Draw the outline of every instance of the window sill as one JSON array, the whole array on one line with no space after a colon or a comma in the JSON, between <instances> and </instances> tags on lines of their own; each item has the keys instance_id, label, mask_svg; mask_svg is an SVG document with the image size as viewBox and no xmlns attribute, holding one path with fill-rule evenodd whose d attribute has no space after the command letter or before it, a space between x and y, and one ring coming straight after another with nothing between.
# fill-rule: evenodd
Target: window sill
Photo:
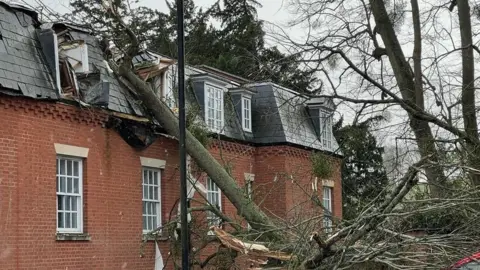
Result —
<instances>
[{"instance_id":1,"label":"window sill","mask_svg":"<svg viewBox=\"0 0 480 270\"><path fill-rule=\"evenodd\" d=\"M142 240L145 241L166 241L170 238L169 237L165 235L160 233L161 234L150 234L144 233L142 236Z\"/></svg>"},{"instance_id":2,"label":"window sill","mask_svg":"<svg viewBox=\"0 0 480 270\"><path fill-rule=\"evenodd\" d=\"M57 233L56 236L56 240L59 241L91 241L91 236L87 233Z\"/></svg>"}]
</instances>

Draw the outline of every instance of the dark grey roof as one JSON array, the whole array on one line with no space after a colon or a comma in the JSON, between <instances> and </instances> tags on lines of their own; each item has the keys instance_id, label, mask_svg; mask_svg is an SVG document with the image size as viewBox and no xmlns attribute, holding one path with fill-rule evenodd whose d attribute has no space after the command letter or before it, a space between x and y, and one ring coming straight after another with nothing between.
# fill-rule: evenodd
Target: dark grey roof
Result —
<instances>
[{"instance_id":1,"label":"dark grey roof","mask_svg":"<svg viewBox=\"0 0 480 270\"><path fill-rule=\"evenodd\" d=\"M138 105L137 100L132 95L126 87L122 86L117 77L112 73L109 74L107 67L98 39L88 33L76 31L73 28L70 33L74 39L85 40L88 46L89 70L100 73L100 81L107 81L110 83L109 92L109 98L108 109L122 113L140 115L144 115L142 107Z\"/></svg>"},{"instance_id":2,"label":"dark grey roof","mask_svg":"<svg viewBox=\"0 0 480 270\"><path fill-rule=\"evenodd\" d=\"M92 85L99 89L106 89L97 86L98 84L108 82L108 109L123 113L137 115L144 115L143 109L129 91L119 81L114 74L108 72L107 66L102 53L99 41L93 36L89 34L88 29L75 25L60 23L50 23L42 25L36 20L36 12L21 6L8 4L0 0L0 92L11 95L27 96L32 98L59 99L59 91L56 86L50 69L47 65L46 56L42 50L36 31L38 28L46 29L54 27L63 27L69 30L69 34L72 38L85 40L88 46L89 70L93 73L77 77L80 87Z\"/></svg>"},{"instance_id":3,"label":"dark grey roof","mask_svg":"<svg viewBox=\"0 0 480 270\"><path fill-rule=\"evenodd\" d=\"M319 121L319 119L313 119L309 114L306 106L310 98L280 86L270 83L263 83L251 86L258 89L258 94L253 96L252 101L253 126L255 142L260 143L280 143L285 142L325 151L338 151L338 145L332 134L332 147L328 150L320 141L317 132L314 127L313 121Z\"/></svg>"},{"instance_id":4,"label":"dark grey roof","mask_svg":"<svg viewBox=\"0 0 480 270\"><path fill-rule=\"evenodd\" d=\"M58 95L48 68L46 64L38 41L36 37L34 24L37 24L33 11L25 12L26 8L13 5L9 5L0 1L0 89L5 93L15 95L20 95L37 98L57 99Z\"/></svg>"},{"instance_id":5,"label":"dark grey roof","mask_svg":"<svg viewBox=\"0 0 480 270\"><path fill-rule=\"evenodd\" d=\"M272 83L253 83L246 86L242 86L249 81L210 67L202 66L198 68L188 67L186 71L187 78L199 75L207 75L224 82L227 88L237 90L247 86L252 89L252 132L247 132L242 129L240 112L238 108L240 100L233 92L224 94L224 125L223 135L233 139L260 144L288 143L320 150L334 151L339 147L333 138L332 149L327 149L320 143L306 106L308 102L321 103L325 101L312 99ZM51 71L47 65L47 59L41 46L36 31L41 26L36 18L35 12L24 7L8 5L0 0L0 92L5 94L26 96L34 98L55 99L60 99ZM99 98L108 102L108 109L119 112L136 115L145 115L143 109L126 87L122 85L116 76L110 73L98 40L89 33L88 29L77 26L60 23L42 25L43 29L62 27L67 29L70 36L75 40L84 40L88 46L89 69L91 73L77 76L81 92L88 89L81 88L90 88L94 91L108 89L108 99ZM204 102L203 89L197 89L187 94L189 104ZM146 53L138 57L150 59L152 54Z\"/></svg>"},{"instance_id":6,"label":"dark grey roof","mask_svg":"<svg viewBox=\"0 0 480 270\"><path fill-rule=\"evenodd\" d=\"M333 109L331 101L323 98L312 98L298 93L291 90L272 83L252 83L241 86L230 84L238 81L233 81L227 76L220 76L218 69L211 73L205 68L191 68L186 72L187 77L194 78L205 76L209 76L214 79L223 81L226 86L231 90L245 88L251 90L252 96L251 106L252 112L252 132L247 132L242 129L240 110L235 110L237 103L241 102L239 98L235 98L233 94L227 92L224 96L224 128L221 133L228 138L259 144L275 144L288 143L309 148L341 154L338 149L338 145L332 134L332 147L328 150L320 141L314 126L314 121L320 121L309 115L307 104L324 104L325 108ZM203 105L203 85L194 83L193 86L198 88L191 93L192 98L187 102L197 102ZM204 118L204 110L201 110L201 117Z\"/></svg>"}]
</instances>

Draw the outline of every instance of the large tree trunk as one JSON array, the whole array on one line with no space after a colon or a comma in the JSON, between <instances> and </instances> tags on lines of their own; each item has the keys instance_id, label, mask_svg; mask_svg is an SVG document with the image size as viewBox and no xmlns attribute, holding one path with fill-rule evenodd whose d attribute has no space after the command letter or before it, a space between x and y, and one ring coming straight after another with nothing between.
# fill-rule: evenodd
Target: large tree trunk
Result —
<instances>
[{"instance_id":1,"label":"large tree trunk","mask_svg":"<svg viewBox=\"0 0 480 270\"><path fill-rule=\"evenodd\" d=\"M370 0L370 3L378 32L381 36L384 42L386 51L393 70L403 99L416 110L423 111L423 95L421 86L417 88L414 79L414 74L412 74L411 68L405 57L388 14L383 0ZM420 119L409 113L410 126L415 134L417 144L422 158L428 157L434 164L439 162L439 154L436 149L435 142L431 129L427 121ZM425 172L430 185L431 194L435 197L440 197L442 193L442 186L447 181L442 168L438 166L429 166L425 168Z\"/></svg>"},{"instance_id":2,"label":"large tree trunk","mask_svg":"<svg viewBox=\"0 0 480 270\"><path fill-rule=\"evenodd\" d=\"M282 235L276 230L271 221L258 206L245 197L241 189L239 189L235 181L217 161L213 157L208 151L191 133L187 131L186 138L186 149L188 153L195 161L209 176L213 180L235 207L240 215L245 218L252 228L262 232L262 235L270 239L281 239ZM119 74L128 80L135 89L136 93L143 104L162 125L169 134L178 138L179 134L179 123L177 118L168 107L164 103L160 101L148 85L139 78L129 67L121 66L117 68L114 63L110 63L114 70L118 70Z\"/></svg>"},{"instance_id":3,"label":"large tree trunk","mask_svg":"<svg viewBox=\"0 0 480 270\"><path fill-rule=\"evenodd\" d=\"M473 50L470 8L468 0L458 0L457 3L461 36L462 58L462 94L461 98L463 119L465 131L471 139L478 142L478 130L475 106L475 93L474 82L475 78L474 61L474 52ZM480 149L473 144L467 142L467 149L469 165L478 170L480 169ZM477 186L480 185L480 175L476 172L470 172L472 183Z\"/></svg>"}]
</instances>

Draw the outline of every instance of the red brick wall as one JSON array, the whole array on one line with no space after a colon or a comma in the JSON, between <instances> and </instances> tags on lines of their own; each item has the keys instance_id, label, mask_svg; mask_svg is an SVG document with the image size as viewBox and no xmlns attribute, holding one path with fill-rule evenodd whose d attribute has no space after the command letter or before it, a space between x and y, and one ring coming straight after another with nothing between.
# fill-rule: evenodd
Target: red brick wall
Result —
<instances>
[{"instance_id":1,"label":"red brick wall","mask_svg":"<svg viewBox=\"0 0 480 270\"><path fill-rule=\"evenodd\" d=\"M151 157L166 160L166 168L163 173L162 181L163 199L162 208L163 220L167 220L172 203L178 197L177 156L177 144L172 140L161 138L145 151L134 151L115 131L101 128L106 115L92 112L88 109L80 109L72 106L21 99L8 98L1 96L0 104L0 204L0 269L152 269L154 264L154 246L150 242L145 248L145 256L141 259L140 254L142 227L141 215L142 211L141 166L139 156ZM91 242L55 241L56 229L56 154L53 143L60 143L90 148L88 156L84 163L84 231L91 235ZM166 243L161 243L165 259L167 252Z\"/></svg>"},{"instance_id":2,"label":"red brick wall","mask_svg":"<svg viewBox=\"0 0 480 270\"><path fill-rule=\"evenodd\" d=\"M141 258L142 212L141 165L139 156L166 160L166 168L162 172L162 221L166 222L178 196L178 147L176 141L162 137L144 151L138 151L129 146L116 132L103 127L108 115L101 112L69 105L44 102L20 98L0 96L0 269L82 269L152 269L154 264L154 247L151 241L144 247L145 255ZM285 175L301 167L307 168L308 151L289 147L263 147L257 148L236 143L218 142L212 145L211 153L223 164L231 164L233 175L240 186L244 186L244 173L255 173L254 198L266 211L279 216L285 215L299 193L285 179ZM54 142L89 148L89 153L84 163L84 231L91 235L91 241L56 241L56 208L55 153ZM334 214L341 216L341 188L339 175L335 175ZM235 207L223 196L222 203L224 212L237 219ZM159 242L165 262L169 247L167 242ZM277 182L272 181L277 174ZM273 195L264 197L268 193Z\"/></svg>"}]
</instances>

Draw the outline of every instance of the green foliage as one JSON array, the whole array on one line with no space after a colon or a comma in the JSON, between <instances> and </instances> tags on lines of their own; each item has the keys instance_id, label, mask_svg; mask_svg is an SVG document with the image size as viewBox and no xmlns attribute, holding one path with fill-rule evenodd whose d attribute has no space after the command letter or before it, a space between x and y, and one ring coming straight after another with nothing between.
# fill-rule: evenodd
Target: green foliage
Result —
<instances>
[{"instance_id":1,"label":"green foliage","mask_svg":"<svg viewBox=\"0 0 480 270\"><path fill-rule=\"evenodd\" d=\"M211 142L211 138L210 136L211 134L208 129L202 121L197 121L198 115L200 114L200 110L201 110L199 106L195 104L196 105L190 105L186 110L186 125L188 130L203 146L207 147L209 146Z\"/></svg>"},{"instance_id":2,"label":"green foliage","mask_svg":"<svg viewBox=\"0 0 480 270\"><path fill-rule=\"evenodd\" d=\"M283 53L276 47L266 47L262 21L258 19L256 8L261 6L257 0L222 0L222 9L218 1L206 10L196 7L193 0L185 0L184 4L185 10L185 50L187 63L191 65L208 65L253 81L264 81L269 80L300 92L311 90L313 84L318 81L313 72L304 70L298 67L302 55L287 55ZM140 41L150 49L161 54L176 58L177 54L176 43L176 1L167 0L167 10L159 11L146 7L130 8L136 4L136 0L114 0L119 7L120 13L125 17L130 27L138 37ZM76 18L93 26L98 36L105 36L116 43L118 48L124 48L126 39L123 29L117 29L98 1L92 0L74 0L71 2ZM216 28L210 23L212 20L220 22L220 27Z\"/></svg>"},{"instance_id":3,"label":"green foliage","mask_svg":"<svg viewBox=\"0 0 480 270\"><path fill-rule=\"evenodd\" d=\"M323 154L319 153L312 153L311 157L313 172L314 175L321 178L327 178L331 176L333 171L332 166L329 159Z\"/></svg>"},{"instance_id":4,"label":"green foliage","mask_svg":"<svg viewBox=\"0 0 480 270\"><path fill-rule=\"evenodd\" d=\"M354 218L364 207L375 199L377 203L382 202L385 194L382 190L388 185L388 178L383 163L383 148L378 146L375 137L369 132L369 127L382 119L373 118L364 122L351 126L342 126L342 119L334 125L333 131L336 139L344 156L342 163L342 189L343 211L344 219L348 220Z\"/></svg>"}]
</instances>

